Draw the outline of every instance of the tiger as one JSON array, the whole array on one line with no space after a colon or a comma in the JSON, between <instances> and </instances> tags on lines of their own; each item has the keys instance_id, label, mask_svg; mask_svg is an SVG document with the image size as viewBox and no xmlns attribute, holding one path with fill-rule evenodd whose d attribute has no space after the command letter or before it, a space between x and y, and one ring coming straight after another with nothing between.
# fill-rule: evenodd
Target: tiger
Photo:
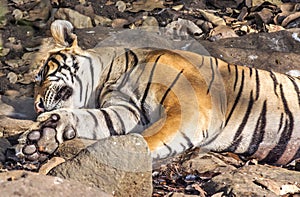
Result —
<instances>
[{"instance_id":1,"label":"tiger","mask_svg":"<svg viewBox=\"0 0 300 197\"><path fill-rule=\"evenodd\" d=\"M34 106L38 116L34 125L19 138L19 143L16 147L16 155L20 158L31 161L42 161L54 154L63 142L74 139L87 139L98 140L112 136L134 133L142 135L148 145L153 160L167 158L196 147L215 152L232 152L244 158L254 158L261 162L266 163L284 165L300 157L300 131L300 122L297 117L300 117L300 104L299 79L288 75L255 68L230 64L220 59L183 50L174 50L155 48L97 47L89 49L83 49L78 46L77 36L73 31L73 27L71 23L65 20L55 20L51 25L50 30L56 45L43 54L45 59L36 78L34 98Z\"/></svg>"}]
</instances>

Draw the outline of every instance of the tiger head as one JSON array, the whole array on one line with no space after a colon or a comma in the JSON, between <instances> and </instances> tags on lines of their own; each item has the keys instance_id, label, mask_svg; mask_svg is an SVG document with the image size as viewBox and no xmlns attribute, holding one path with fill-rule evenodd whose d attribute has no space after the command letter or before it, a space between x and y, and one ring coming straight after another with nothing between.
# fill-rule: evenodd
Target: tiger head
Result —
<instances>
[{"instance_id":1,"label":"tiger head","mask_svg":"<svg viewBox=\"0 0 300 197\"><path fill-rule=\"evenodd\" d=\"M34 98L34 104L36 112L40 113L61 108L80 108L82 104L75 99L78 98L79 90L78 92L79 86L77 80L77 73L80 72L78 59L76 54L82 54L83 51L78 47L76 35L72 33L73 27L70 22L63 20L55 20L51 26L51 32L55 42L55 47L47 52L42 54L45 56L42 66L36 77L35 93Z\"/></svg>"}]
</instances>

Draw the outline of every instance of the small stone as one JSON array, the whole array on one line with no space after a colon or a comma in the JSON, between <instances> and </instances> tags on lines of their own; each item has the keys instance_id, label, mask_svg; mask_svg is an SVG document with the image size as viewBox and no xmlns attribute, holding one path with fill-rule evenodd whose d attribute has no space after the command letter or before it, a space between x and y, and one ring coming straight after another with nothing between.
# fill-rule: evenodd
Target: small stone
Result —
<instances>
[{"instance_id":1,"label":"small stone","mask_svg":"<svg viewBox=\"0 0 300 197\"><path fill-rule=\"evenodd\" d=\"M20 95L20 92L16 90L6 90L4 94L4 95L14 97L16 97Z\"/></svg>"},{"instance_id":2,"label":"small stone","mask_svg":"<svg viewBox=\"0 0 300 197\"><path fill-rule=\"evenodd\" d=\"M116 6L120 12L124 12L126 10L126 6L125 2L121 1L117 1L116 4Z\"/></svg>"},{"instance_id":3,"label":"small stone","mask_svg":"<svg viewBox=\"0 0 300 197\"><path fill-rule=\"evenodd\" d=\"M21 10L17 9L15 9L14 11L13 9L12 15L15 19L17 21L21 20L23 17L23 12Z\"/></svg>"},{"instance_id":4,"label":"small stone","mask_svg":"<svg viewBox=\"0 0 300 197\"><path fill-rule=\"evenodd\" d=\"M95 14L94 19L96 25L107 26L111 26L112 24L112 20L108 18L102 16L96 15Z\"/></svg>"},{"instance_id":5,"label":"small stone","mask_svg":"<svg viewBox=\"0 0 300 197\"><path fill-rule=\"evenodd\" d=\"M182 10L181 9L185 6L182 4L174 6L171 8L176 11Z\"/></svg>"},{"instance_id":6,"label":"small stone","mask_svg":"<svg viewBox=\"0 0 300 197\"><path fill-rule=\"evenodd\" d=\"M58 18L70 21L74 26L76 28L89 28L93 27L91 18L71 9L67 8L59 8L55 14L55 17Z\"/></svg>"},{"instance_id":7,"label":"small stone","mask_svg":"<svg viewBox=\"0 0 300 197\"><path fill-rule=\"evenodd\" d=\"M112 25L113 28L121 28L125 25L129 23L128 20L120 18L115 19L113 20L111 25Z\"/></svg>"},{"instance_id":8,"label":"small stone","mask_svg":"<svg viewBox=\"0 0 300 197\"><path fill-rule=\"evenodd\" d=\"M8 48L2 48L2 51L0 48L0 56L6 56L10 51L10 49ZM1 47L1 46L0 45L0 47Z\"/></svg>"}]
</instances>

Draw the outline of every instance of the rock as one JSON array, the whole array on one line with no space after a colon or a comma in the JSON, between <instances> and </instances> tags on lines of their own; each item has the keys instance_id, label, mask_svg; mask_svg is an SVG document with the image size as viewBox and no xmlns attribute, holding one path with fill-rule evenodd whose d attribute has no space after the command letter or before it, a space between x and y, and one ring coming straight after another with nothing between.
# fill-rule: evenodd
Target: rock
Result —
<instances>
[{"instance_id":1,"label":"rock","mask_svg":"<svg viewBox=\"0 0 300 197\"><path fill-rule=\"evenodd\" d=\"M0 163L5 162L6 158L6 150L11 147L11 146L10 142L6 139L4 138L0 138ZM0 132L0 137L2 137L1 134Z\"/></svg>"},{"instance_id":2,"label":"rock","mask_svg":"<svg viewBox=\"0 0 300 197\"><path fill-rule=\"evenodd\" d=\"M112 20L108 18L102 16L96 15L95 14L94 19L96 25L107 26L111 26L112 24Z\"/></svg>"},{"instance_id":3,"label":"rock","mask_svg":"<svg viewBox=\"0 0 300 197\"><path fill-rule=\"evenodd\" d=\"M220 25L216 27L211 30L209 36L210 36L209 40L214 41L226 38L237 37L239 36L235 33L235 31L229 27L225 25Z\"/></svg>"},{"instance_id":4,"label":"rock","mask_svg":"<svg viewBox=\"0 0 300 197\"><path fill-rule=\"evenodd\" d=\"M115 6L116 6L119 12L124 12L126 9L126 3L122 1L117 1Z\"/></svg>"},{"instance_id":5,"label":"rock","mask_svg":"<svg viewBox=\"0 0 300 197\"><path fill-rule=\"evenodd\" d=\"M299 30L295 31L297 32L281 31L270 33L249 34L242 37L232 38L228 38L213 42L204 41L200 42L211 55L215 57L220 58L232 64L245 65L252 67L284 73L288 72L290 70L300 70L300 58L299 60L300 48L299 41L292 35L296 34L299 35ZM255 59L248 57L256 57Z\"/></svg>"},{"instance_id":6,"label":"rock","mask_svg":"<svg viewBox=\"0 0 300 197\"><path fill-rule=\"evenodd\" d=\"M237 168L235 167L240 165L239 161L233 160L232 158L230 164L229 162L225 163L225 158L218 154L210 153L201 153L195 157L184 162L182 165L185 171L196 171L201 174L202 173L210 172L217 173L222 173L236 169Z\"/></svg>"},{"instance_id":7,"label":"rock","mask_svg":"<svg viewBox=\"0 0 300 197\"><path fill-rule=\"evenodd\" d=\"M68 8L59 8L55 14L55 18L60 19L62 19L67 20L71 22L75 28L89 28L93 27L91 18L87 16L83 15L78 12Z\"/></svg>"},{"instance_id":8,"label":"rock","mask_svg":"<svg viewBox=\"0 0 300 197\"><path fill-rule=\"evenodd\" d=\"M157 29L159 25L158 22L155 17L149 16L151 17L146 17L143 22L142 25L144 27L149 27L156 28L157 26Z\"/></svg>"},{"instance_id":9,"label":"rock","mask_svg":"<svg viewBox=\"0 0 300 197\"><path fill-rule=\"evenodd\" d=\"M111 25L112 25L113 28L121 28L125 25L129 24L129 21L126 19L118 18L113 20Z\"/></svg>"},{"instance_id":10,"label":"rock","mask_svg":"<svg viewBox=\"0 0 300 197\"><path fill-rule=\"evenodd\" d=\"M204 10L200 10L201 15L207 20L216 26L221 25L225 26L226 25L225 20L220 17L217 16L212 13L209 12Z\"/></svg>"},{"instance_id":11,"label":"rock","mask_svg":"<svg viewBox=\"0 0 300 197\"><path fill-rule=\"evenodd\" d=\"M51 171L50 174L56 176L68 179L73 179L85 184L99 187L108 193L117 196L134 196L138 194L140 196L151 196L152 190L151 156L147 145L142 136L135 134L130 134L132 135L115 136L100 140L82 151L74 158L58 166Z\"/></svg>"},{"instance_id":12,"label":"rock","mask_svg":"<svg viewBox=\"0 0 300 197\"><path fill-rule=\"evenodd\" d=\"M36 117L36 114L34 110L33 103L33 98L23 97L25 98L16 98L12 96L6 96L0 95L0 127L4 127L8 126L8 127L17 129L22 130L29 127L28 123ZM16 118L15 123L13 123L13 118ZM7 120L11 118L11 121Z\"/></svg>"},{"instance_id":13,"label":"rock","mask_svg":"<svg viewBox=\"0 0 300 197\"><path fill-rule=\"evenodd\" d=\"M10 83L15 84L17 82L18 78L17 74L13 72L9 72L7 76L7 78L8 78Z\"/></svg>"},{"instance_id":14,"label":"rock","mask_svg":"<svg viewBox=\"0 0 300 197\"><path fill-rule=\"evenodd\" d=\"M211 179L211 180L204 184L203 189L210 195L220 192L223 192L223 195L228 196L275 196L284 195L288 193L293 194L300 191L299 185L298 184L300 180L300 172L293 171L285 169L280 167L276 167L267 165L248 165L250 166L245 166L237 170L228 171Z\"/></svg>"},{"instance_id":15,"label":"rock","mask_svg":"<svg viewBox=\"0 0 300 197\"><path fill-rule=\"evenodd\" d=\"M70 180L65 180L61 178L48 176L30 172L18 170L19 171L12 171L0 173L0 178L1 196L21 196L26 197L35 196L39 197L46 196L53 197L58 196L71 197L94 196L101 196L106 197L111 196L100 189L82 185L82 184L76 181Z\"/></svg>"}]
</instances>

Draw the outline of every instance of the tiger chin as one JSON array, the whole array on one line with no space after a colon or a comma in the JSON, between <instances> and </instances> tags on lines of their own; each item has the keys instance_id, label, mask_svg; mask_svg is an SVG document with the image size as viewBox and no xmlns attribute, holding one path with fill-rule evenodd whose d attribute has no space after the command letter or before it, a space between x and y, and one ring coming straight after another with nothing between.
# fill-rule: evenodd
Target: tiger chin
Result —
<instances>
[{"instance_id":1,"label":"tiger chin","mask_svg":"<svg viewBox=\"0 0 300 197\"><path fill-rule=\"evenodd\" d=\"M69 21L57 20L51 24L51 32L56 46L43 54L45 60L36 78L35 95L35 110L40 114L31 128L22 135L16 148L16 155L21 158L34 161L42 161L55 153L60 144L67 140L81 138L97 140L116 135L125 135L129 133L139 133L144 137L151 151L153 159L169 157L194 147L201 147L205 149L218 152L229 151L248 158L255 158L263 162L274 164L286 164L300 157L300 119L300 104L299 79L286 75L242 66L232 65L213 57L201 55L186 51L151 48L140 48L136 49L116 47L95 48L86 50L81 49L77 43L77 36L72 32L73 26Z\"/></svg>"}]
</instances>

